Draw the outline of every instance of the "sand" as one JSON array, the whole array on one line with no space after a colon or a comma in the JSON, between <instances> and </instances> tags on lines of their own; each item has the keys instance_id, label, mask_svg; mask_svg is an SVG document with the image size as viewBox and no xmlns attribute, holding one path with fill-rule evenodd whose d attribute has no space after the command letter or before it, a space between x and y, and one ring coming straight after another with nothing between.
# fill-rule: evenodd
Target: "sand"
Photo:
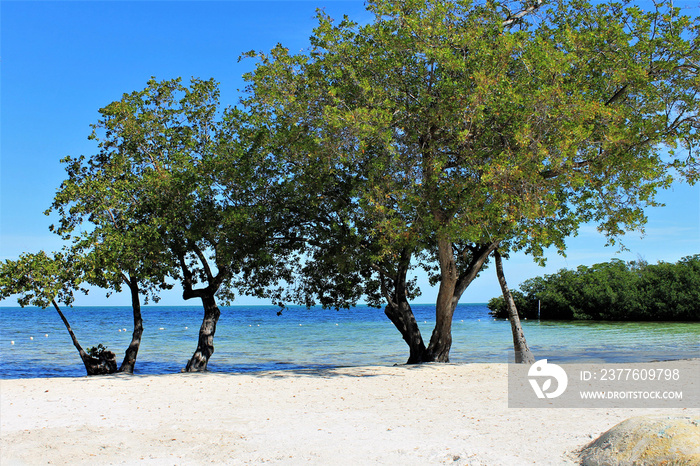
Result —
<instances>
[{"instance_id":1,"label":"sand","mask_svg":"<svg viewBox=\"0 0 700 466\"><path fill-rule=\"evenodd\" d=\"M370 367L236 374L215 373L6 380L0 381L0 463L4 466L19 464L233 464L277 462L288 464L395 464L408 465L447 464L470 465L575 464L574 452L608 429L626 418L645 414L700 415L698 409L508 409L506 364L433 364L419 366Z\"/></svg>"}]
</instances>

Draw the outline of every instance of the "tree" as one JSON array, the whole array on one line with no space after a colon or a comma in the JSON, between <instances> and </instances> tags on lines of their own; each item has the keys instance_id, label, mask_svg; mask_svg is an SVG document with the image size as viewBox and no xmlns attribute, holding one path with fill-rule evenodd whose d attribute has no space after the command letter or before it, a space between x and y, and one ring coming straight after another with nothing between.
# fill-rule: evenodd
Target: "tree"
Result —
<instances>
[{"instance_id":1,"label":"tree","mask_svg":"<svg viewBox=\"0 0 700 466\"><path fill-rule=\"evenodd\" d=\"M79 290L82 280L80 263L74 257L61 253L57 253L50 257L44 251L34 254L22 254L18 260L7 260L0 265L0 298L4 299L18 293L18 303L23 307L27 305L34 305L43 309L52 305L60 316L85 367L88 375L97 375L113 373L117 371L116 355L110 351L106 351L99 345L99 350L93 354L83 349L64 314L59 307L60 302L69 307L74 300L74 291Z\"/></svg>"},{"instance_id":2,"label":"tree","mask_svg":"<svg viewBox=\"0 0 700 466\"><path fill-rule=\"evenodd\" d=\"M249 128L246 115L235 108L220 109L218 84L213 81L192 78L189 86L182 85L180 79L162 81L150 80L144 90L130 93L100 110L101 116L92 135L99 143L99 152L83 162L85 179L96 177L115 191L113 195L125 204L127 230L147 239L143 249L144 255L135 259L148 272L159 278L168 275L182 283L184 300L201 299L204 311L196 350L185 367L184 371L204 371L214 350L213 341L220 312L216 298L229 302L234 296L234 290L273 297L278 293L274 285L277 276L284 273L284 268L275 268L277 254L287 254L287 246L294 243L293 232L288 228L282 228L277 220L284 210L279 204L285 185L263 145L264 134Z\"/></svg>"},{"instance_id":3,"label":"tree","mask_svg":"<svg viewBox=\"0 0 700 466\"><path fill-rule=\"evenodd\" d=\"M384 295L387 313L411 348L410 362L449 361L452 316L461 297L496 248L505 252L523 250L541 261L544 248L555 245L563 253L566 238L587 222L596 222L610 240L644 224L644 206L655 205L654 194L672 181L671 170L676 168L692 183L697 178L698 20L680 16L671 3L657 3L651 12L623 4L592 5L580 0L526 3L509 8L509 4L415 0L396 2L377 0L367 4L376 20L362 27L346 18L336 24L321 12L308 52L293 55L280 44L268 54L249 52L259 60L256 70L249 75L249 109L268 120L268 131L283 135L286 159L304 188L319 195L310 201L319 211L316 233L308 242L314 258L327 257L330 265L339 254L350 255L348 272L364 282L359 286L337 286L315 272L306 278L316 284L305 288L318 296L330 288L346 293L355 300L359 289L371 296ZM407 273L415 263L427 270L433 283L439 284L435 327L426 349L408 303L411 294ZM665 153L667 147L686 151ZM328 215L338 205L342 213Z\"/></svg>"},{"instance_id":4,"label":"tree","mask_svg":"<svg viewBox=\"0 0 700 466\"><path fill-rule=\"evenodd\" d=\"M97 168L95 159L89 162L83 157L73 158L67 157L63 160L69 177L63 181L47 214L56 211L60 216L58 226L53 225L49 228L70 243L71 254L83 257L83 278L87 283L109 290L108 297L113 291L120 292L125 285L131 294L133 318L132 339L118 371L133 373L143 333L143 321L141 313L141 294L147 302L151 299L158 302L158 291L172 287L166 280L173 267L161 244L158 232L145 222L138 210L138 191L125 182L128 171L123 157L101 162Z\"/></svg>"},{"instance_id":5,"label":"tree","mask_svg":"<svg viewBox=\"0 0 700 466\"><path fill-rule=\"evenodd\" d=\"M696 284L700 281L700 256L688 256L673 264L662 262L653 265L642 262L625 263L618 259L590 266L580 266L573 270L563 269L554 274L528 279L520 285L522 292L514 292L520 299L519 311L526 317L537 317L538 301L541 305L541 319L560 319L642 321L646 320L697 321L700 317L696 303L700 297ZM491 313L500 317L505 314L505 301L497 298L489 303Z\"/></svg>"},{"instance_id":6,"label":"tree","mask_svg":"<svg viewBox=\"0 0 700 466\"><path fill-rule=\"evenodd\" d=\"M520 319L538 319L538 303L536 298L532 300L530 295L525 295L521 290L511 290L511 295L514 301ZM488 306L490 315L498 319L509 319L509 310L503 295L489 299Z\"/></svg>"},{"instance_id":7,"label":"tree","mask_svg":"<svg viewBox=\"0 0 700 466\"><path fill-rule=\"evenodd\" d=\"M700 314L697 303L700 298L700 255L686 256L674 264L662 262L644 267L639 271L638 289L639 301L645 304L640 311L641 318L652 320L663 320L696 321L700 320Z\"/></svg>"}]
</instances>

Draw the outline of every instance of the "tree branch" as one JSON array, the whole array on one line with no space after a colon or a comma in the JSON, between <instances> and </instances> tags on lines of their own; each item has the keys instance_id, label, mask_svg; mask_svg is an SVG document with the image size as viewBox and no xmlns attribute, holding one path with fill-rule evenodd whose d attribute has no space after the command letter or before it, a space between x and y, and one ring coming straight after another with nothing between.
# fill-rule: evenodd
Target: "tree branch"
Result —
<instances>
[{"instance_id":1,"label":"tree branch","mask_svg":"<svg viewBox=\"0 0 700 466\"><path fill-rule=\"evenodd\" d=\"M214 276L211 270L207 260L200 248L194 242L190 242L190 246L197 256L205 272L207 279L208 284L212 284L214 280Z\"/></svg>"},{"instance_id":2,"label":"tree branch","mask_svg":"<svg viewBox=\"0 0 700 466\"><path fill-rule=\"evenodd\" d=\"M551 170L545 170L540 172L540 175L545 179L550 179L555 178L562 174L563 170L556 170L549 169ZM578 169L589 166L592 161L590 160L583 160L585 161L574 162L571 167L573 169Z\"/></svg>"},{"instance_id":3,"label":"tree branch","mask_svg":"<svg viewBox=\"0 0 700 466\"><path fill-rule=\"evenodd\" d=\"M187 265L185 260L185 256L184 252L179 251L177 253L183 275L182 283L183 289L183 299L186 300L197 297L201 297L201 290L194 290L193 288L192 273Z\"/></svg>"},{"instance_id":4,"label":"tree branch","mask_svg":"<svg viewBox=\"0 0 700 466\"><path fill-rule=\"evenodd\" d=\"M455 287L454 296L457 297L461 296L471 282L475 279L489 255L498 247L500 241L495 241L486 245L482 245L478 250L467 269L459 275Z\"/></svg>"},{"instance_id":5,"label":"tree branch","mask_svg":"<svg viewBox=\"0 0 700 466\"><path fill-rule=\"evenodd\" d=\"M515 14L510 14L502 23L502 27L508 27L513 25L521 19L527 15L532 13L538 9L543 4L543 0L536 0L532 5L526 8Z\"/></svg>"},{"instance_id":6,"label":"tree branch","mask_svg":"<svg viewBox=\"0 0 700 466\"><path fill-rule=\"evenodd\" d=\"M629 85L627 83L623 86L617 91L615 93L605 104L607 106L613 103L620 98L627 89Z\"/></svg>"},{"instance_id":7,"label":"tree branch","mask_svg":"<svg viewBox=\"0 0 700 466\"><path fill-rule=\"evenodd\" d=\"M381 292L384 296L387 302L390 306L394 307L396 306L393 300L385 282L385 277L384 273L375 263L371 267L379 273L379 279Z\"/></svg>"}]
</instances>

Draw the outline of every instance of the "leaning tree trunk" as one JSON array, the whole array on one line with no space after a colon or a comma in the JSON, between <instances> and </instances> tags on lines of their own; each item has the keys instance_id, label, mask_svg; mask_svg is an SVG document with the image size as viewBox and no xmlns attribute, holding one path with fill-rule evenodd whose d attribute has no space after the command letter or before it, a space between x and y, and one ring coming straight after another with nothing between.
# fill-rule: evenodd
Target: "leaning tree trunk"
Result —
<instances>
[{"instance_id":1,"label":"leaning tree trunk","mask_svg":"<svg viewBox=\"0 0 700 466\"><path fill-rule=\"evenodd\" d=\"M74 345L78 351L85 367L88 375L99 375L115 373L117 369L116 357L114 353L110 351L102 351L98 357L93 357L86 352L79 343L71 327L66 318L55 301L51 300L53 305L63 322L71 338Z\"/></svg>"},{"instance_id":2,"label":"leaning tree trunk","mask_svg":"<svg viewBox=\"0 0 700 466\"><path fill-rule=\"evenodd\" d=\"M122 363L118 372L133 373L135 364L141 341L143 332L143 323L139 293L138 281L132 276L129 281L129 286L131 293L133 316L133 330L131 342L127 349Z\"/></svg>"},{"instance_id":3,"label":"leaning tree trunk","mask_svg":"<svg viewBox=\"0 0 700 466\"><path fill-rule=\"evenodd\" d=\"M213 342L217 323L220 316L220 311L216 303L213 293L208 293L201 296L204 311L204 315L201 327L200 326L198 345L196 351L183 370L183 372L197 372L207 370L208 361L214 351L214 347Z\"/></svg>"},{"instance_id":4,"label":"leaning tree trunk","mask_svg":"<svg viewBox=\"0 0 700 466\"><path fill-rule=\"evenodd\" d=\"M426 354L426 348L419 328L409 303L405 300L401 300L397 302L392 302L387 305L384 312L400 332L404 340L409 345L409 358L406 364L416 364L425 362Z\"/></svg>"},{"instance_id":5,"label":"leaning tree trunk","mask_svg":"<svg viewBox=\"0 0 700 466\"><path fill-rule=\"evenodd\" d=\"M497 249L494 253L497 275L502 291L503 296L507 306L508 314L511 325L516 363L533 364L535 359L527 344L513 297L507 285L503 270L501 256Z\"/></svg>"},{"instance_id":6,"label":"leaning tree trunk","mask_svg":"<svg viewBox=\"0 0 700 466\"><path fill-rule=\"evenodd\" d=\"M410 249L404 248L401 253L401 257L396 269L396 275L390 280L391 286L385 285L384 276L380 278L382 285L382 290L388 303L385 309L385 314L396 327L409 347L409 357L406 364L416 364L425 362L426 354L426 348L419 328L412 310L408 301L406 281L407 274L410 266L411 256Z\"/></svg>"}]
</instances>

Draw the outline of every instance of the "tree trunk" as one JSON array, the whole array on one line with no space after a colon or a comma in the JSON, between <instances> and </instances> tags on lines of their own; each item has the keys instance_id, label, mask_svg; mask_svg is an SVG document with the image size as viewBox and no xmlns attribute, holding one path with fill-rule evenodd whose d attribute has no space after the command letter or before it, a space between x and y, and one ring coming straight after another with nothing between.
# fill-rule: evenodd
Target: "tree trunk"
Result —
<instances>
[{"instance_id":1,"label":"tree trunk","mask_svg":"<svg viewBox=\"0 0 700 466\"><path fill-rule=\"evenodd\" d=\"M449 354L452 342L451 327L453 315L459 298L455 299L455 294L458 277L453 248L451 242L444 240L438 240L438 259L440 267L441 277L436 304L436 322L427 351L428 355L427 362L449 362Z\"/></svg>"},{"instance_id":2,"label":"tree trunk","mask_svg":"<svg viewBox=\"0 0 700 466\"><path fill-rule=\"evenodd\" d=\"M476 277L490 254L498 246L498 242L479 245L464 250L460 253L462 257L469 257L468 266L459 273L454 248L450 241L443 239L438 239L438 258L440 267L441 279L436 304L436 322L427 351L426 362L449 362L449 354L452 342L451 328L454 313L462 295L467 288ZM469 251L470 255L465 255L465 251Z\"/></svg>"},{"instance_id":3,"label":"tree trunk","mask_svg":"<svg viewBox=\"0 0 700 466\"><path fill-rule=\"evenodd\" d=\"M207 370L208 361L214 351L213 341L217 323L220 316L220 311L216 303L213 293L207 293L201 296L204 311L204 316L200 329L197 349L187 364L183 372L197 372Z\"/></svg>"},{"instance_id":4,"label":"tree trunk","mask_svg":"<svg viewBox=\"0 0 700 466\"><path fill-rule=\"evenodd\" d=\"M389 303L385 309L385 313L399 331L409 347L410 354L407 364L416 364L425 362L426 352L426 348L419 328L409 303L405 299L400 301Z\"/></svg>"},{"instance_id":5,"label":"tree trunk","mask_svg":"<svg viewBox=\"0 0 700 466\"><path fill-rule=\"evenodd\" d=\"M396 270L395 276L392 277L390 286L385 285L384 277L380 279L382 283L382 290L388 303L385 309L385 314L400 332L404 340L409 347L409 357L406 364L416 364L425 362L426 352L426 348L419 328L412 310L408 301L406 282L407 273L410 267L411 257L412 253L408 248L404 248L401 252L401 257Z\"/></svg>"},{"instance_id":6,"label":"tree trunk","mask_svg":"<svg viewBox=\"0 0 700 466\"><path fill-rule=\"evenodd\" d=\"M453 316L456 308L457 301L449 293L450 289L454 291L454 286L449 282L445 285L443 293L443 283L441 282L440 290L438 294L436 305L436 323L432 333L425 360L425 362L449 362L449 355L451 348L452 341L451 328Z\"/></svg>"},{"instance_id":7,"label":"tree trunk","mask_svg":"<svg viewBox=\"0 0 700 466\"><path fill-rule=\"evenodd\" d=\"M503 296L507 306L509 318L511 325L516 363L533 364L535 359L528 346L526 341L514 300L507 285L503 270L501 256L497 249L494 253L497 274L499 283L501 287Z\"/></svg>"},{"instance_id":8,"label":"tree trunk","mask_svg":"<svg viewBox=\"0 0 700 466\"><path fill-rule=\"evenodd\" d=\"M139 294L138 281L132 276L129 281L129 285L131 296L134 323L131 343L125 352L124 358L119 370L118 372L133 373L135 364L141 341L143 332L143 324Z\"/></svg>"},{"instance_id":9,"label":"tree trunk","mask_svg":"<svg viewBox=\"0 0 700 466\"><path fill-rule=\"evenodd\" d=\"M117 369L116 357L114 353L110 351L102 351L97 358L89 355L82 347L79 343L69 323L57 304L55 300L51 300L53 305L63 322L71 338L74 345L78 351L85 367L88 375L99 375L115 373Z\"/></svg>"}]
</instances>

